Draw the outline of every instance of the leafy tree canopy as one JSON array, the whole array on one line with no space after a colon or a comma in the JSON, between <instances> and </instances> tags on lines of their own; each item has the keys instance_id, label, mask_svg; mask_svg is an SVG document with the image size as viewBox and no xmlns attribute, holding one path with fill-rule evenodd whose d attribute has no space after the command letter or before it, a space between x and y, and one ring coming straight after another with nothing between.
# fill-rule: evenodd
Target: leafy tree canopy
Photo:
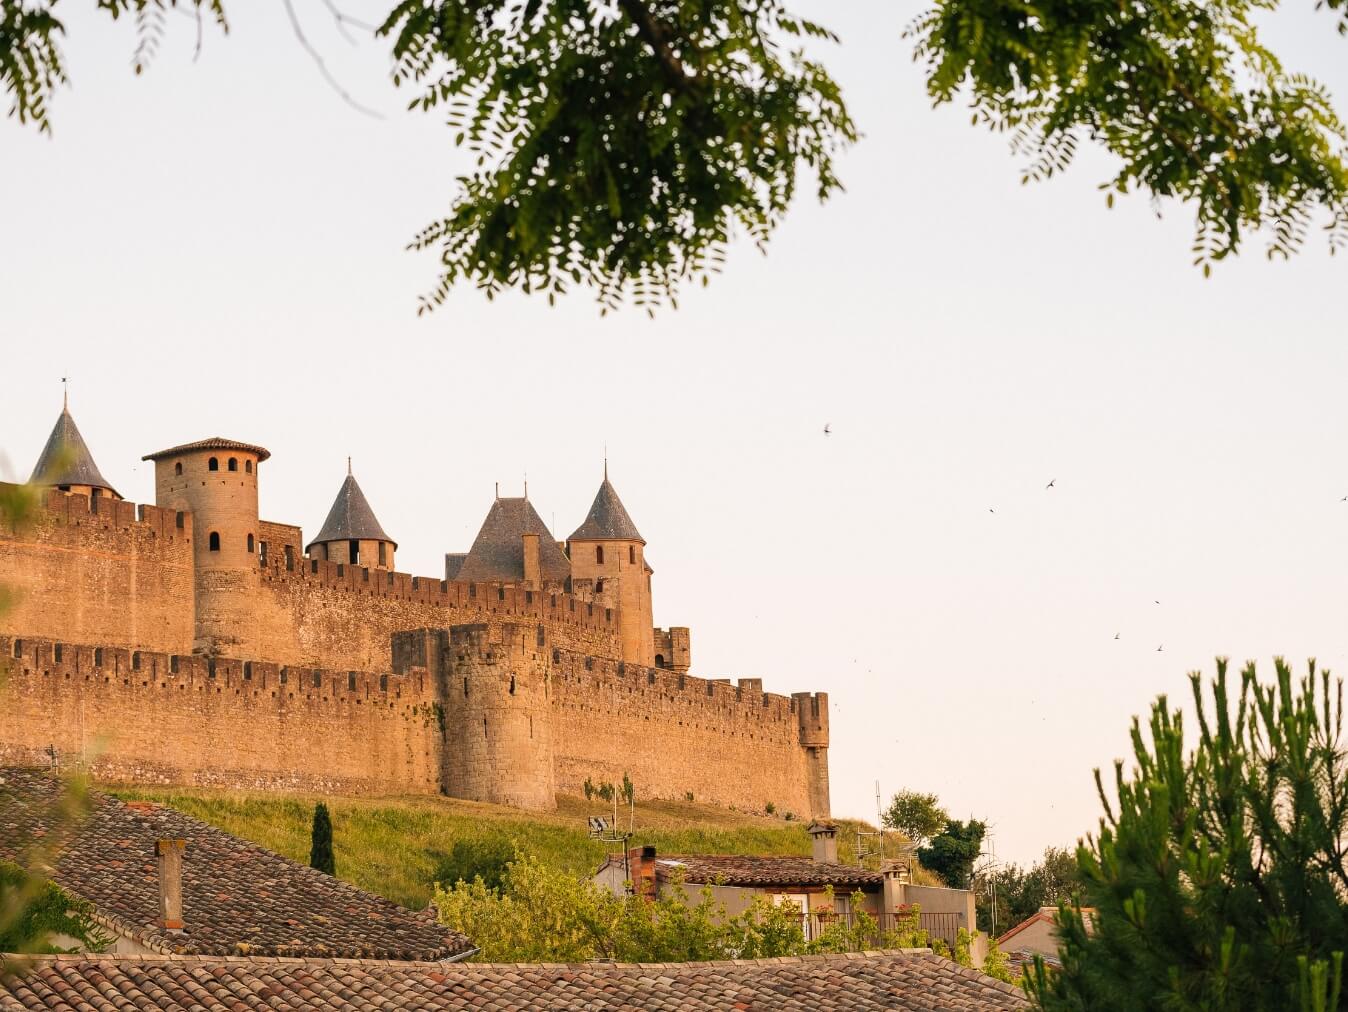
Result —
<instances>
[{"instance_id":1,"label":"leafy tree canopy","mask_svg":"<svg viewBox=\"0 0 1348 1012\"><path fill-rule=\"evenodd\" d=\"M948 813L940 804L938 796L905 789L896 793L881 818L885 827L899 830L913 842L921 845L941 831L949 819Z\"/></svg>"},{"instance_id":2,"label":"leafy tree canopy","mask_svg":"<svg viewBox=\"0 0 1348 1012\"><path fill-rule=\"evenodd\" d=\"M1129 775L1116 763L1113 804L1095 774L1105 812L1097 836L1086 839L1076 853L1084 888L1082 903L1096 908L1093 933L1088 934L1080 907L1059 907L1062 971L1051 975L1038 965L1029 990L1045 1009L1126 1010L1148 1008L1247 1010L1283 1008L1321 1011L1340 1008L1343 952L1348 951L1348 763L1343 738L1342 684L1314 671L1297 681L1280 658L1273 684L1258 682L1253 664L1245 667L1237 690L1228 691L1227 662L1219 660L1209 699L1199 674L1191 675L1198 736L1186 741L1183 717L1161 696L1152 708L1147 734L1135 719L1132 731L1135 766Z\"/></svg>"},{"instance_id":3,"label":"leafy tree canopy","mask_svg":"<svg viewBox=\"0 0 1348 1012\"><path fill-rule=\"evenodd\" d=\"M1045 849L1042 860L1026 870L1015 864L1007 864L979 876L977 903L979 927L995 938L1045 907L1057 906L1060 902L1070 902L1081 890L1081 881L1074 850L1050 847ZM996 922L992 918L992 897L995 889L996 899Z\"/></svg>"},{"instance_id":4,"label":"leafy tree canopy","mask_svg":"<svg viewBox=\"0 0 1348 1012\"><path fill-rule=\"evenodd\" d=\"M393 83L414 89L413 109L444 109L457 141L478 156L443 218L428 225L411 244L438 253L442 273L421 308L438 306L456 283L473 283L492 295L508 285L554 297L579 284L593 288L606 310L626 296L647 307L674 300L682 284L716 271L735 232L763 245L781 220L806 170L820 200L839 189L834 156L858 137L837 84L805 44L836 42L828 28L794 16L782 0L398 0L373 30L390 48ZM1332 249L1348 240L1348 172L1345 129L1321 84L1287 68L1261 42L1254 20L1278 0L1156 0L1134 4L1091 0L1049 0L1030 6L1005 0L938 0L908 28L935 102L970 101L974 122L1010 135L1014 149L1028 156L1025 180L1044 179L1065 168L1084 140L1116 156L1119 170L1102 184L1109 197L1135 191L1188 202L1196 213L1195 261L1204 268L1236 251L1250 231L1265 230L1270 256L1290 256L1317 222L1327 227ZM66 79L55 0L20 0L0 5L0 78L19 119L49 129L48 100ZM113 17L130 16L138 23L137 72L156 51L167 8L182 8L227 29L225 0L96 0ZM1348 0L1325 0L1345 30Z\"/></svg>"},{"instance_id":5,"label":"leafy tree canopy","mask_svg":"<svg viewBox=\"0 0 1348 1012\"><path fill-rule=\"evenodd\" d=\"M948 820L940 833L931 838L928 845L917 850L917 856L923 867L933 872L950 888L967 889L971 886L974 866L979 855L987 828L985 823L977 820L962 821Z\"/></svg>"}]
</instances>

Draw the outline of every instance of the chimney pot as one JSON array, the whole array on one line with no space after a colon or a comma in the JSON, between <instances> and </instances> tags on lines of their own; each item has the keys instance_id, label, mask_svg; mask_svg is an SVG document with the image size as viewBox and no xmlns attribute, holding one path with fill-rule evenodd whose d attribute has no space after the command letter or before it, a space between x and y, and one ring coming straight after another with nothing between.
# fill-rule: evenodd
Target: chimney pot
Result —
<instances>
[{"instance_id":1,"label":"chimney pot","mask_svg":"<svg viewBox=\"0 0 1348 1012\"><path fill-rule=\"evenodd\" d=\"M814 822L807 829L812 841L812 857L815 862L833 864L838 864L836 835L837 827L833 823Z\"/></svg>"},{"instance_id":2,"label":"chimney pot","mask_svg":"<svg viewBox=\"0 0 1348 1012\"><path fill-rule=\"evenodd\" d=\"M182 886L182 862L186 843L185 839L160 839L156 843L160 908L160 926L168 930L183 931Z\"/></svg>"}]
</instances>

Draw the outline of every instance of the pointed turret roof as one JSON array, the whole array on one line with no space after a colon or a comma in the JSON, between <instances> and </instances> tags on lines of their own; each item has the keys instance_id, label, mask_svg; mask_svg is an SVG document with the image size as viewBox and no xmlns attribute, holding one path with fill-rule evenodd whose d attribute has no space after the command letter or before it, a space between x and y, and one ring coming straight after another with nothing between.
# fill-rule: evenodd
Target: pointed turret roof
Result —
<instances>
[{"instance_id":1,"label":"pointed turret roof","mask_svg":"<svg viewBox=\"0 0 1348 1012\"><path fill-rule=\"evenodd\" d=\"M364 540L383 541L398 546L384 531L348 466L348 473L319 533L306 548L306 553L315 544L345 540Z\"/></svg>"},{"instance_id":2,"label":"pointed turret roof","mask_svg":"<svg viewBox=\"0 0 1348 1012\"><path fill-rule=\"evenodd\" d=\"M613 540L645 542L609 480L606 465L604 478L586 518L569 539L573 541L596 540Z\"/></svg>"},{"instance_id":3,"label":"pointed turret roof","mask_svg":"<svg viewBox=\"0 0 1348 1012\"><path fill-rule=\"evenodd\" d=\"M464 582L517 582L524 579L523 534L539 534L541 574L544 581L561 581L570 576L570 564L533 506L527 498L496 498L469 552L453 578Z\"/></svg>"},{"instance_id":4,"label":"pointed turret roof","mask_svg":"<svg viewBox=\"0 0 1348 1012\"><path fill-rule=\"evenodd\" d=\"M30 478L30 483L51 486L84 485L105 489L120 498L120 494L103 477L77 427L65 404Z\"/></svg>"}]
</instances>

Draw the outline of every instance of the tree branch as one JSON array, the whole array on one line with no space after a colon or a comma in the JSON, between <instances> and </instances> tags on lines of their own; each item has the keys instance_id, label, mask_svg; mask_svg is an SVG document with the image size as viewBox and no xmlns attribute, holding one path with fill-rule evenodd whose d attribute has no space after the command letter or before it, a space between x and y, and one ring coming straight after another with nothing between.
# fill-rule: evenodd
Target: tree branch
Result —
<instances>
[{"instance_id":1,"label":"tree branch","mask_svg":"<svg viewBox=\"0 0 1348 1012\"><path fill-rule=\"evenodd\" d=\"M651 47L667 78L678 90L687 92L698 81L697 75L690 73L671 45L664 26L653 14L643 0L618 0L619 6L638 29L638 35Z\"/></svg>"}]
</instances>

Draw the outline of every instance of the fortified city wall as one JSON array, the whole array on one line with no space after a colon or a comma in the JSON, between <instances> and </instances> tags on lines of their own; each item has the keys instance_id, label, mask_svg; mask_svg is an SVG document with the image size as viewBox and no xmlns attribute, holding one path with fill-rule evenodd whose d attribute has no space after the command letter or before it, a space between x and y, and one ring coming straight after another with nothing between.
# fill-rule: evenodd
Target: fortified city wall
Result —
<instances>
[{"instance_id":1,"label":"fortified city wall","mask_svg":"<svg viewBox=\"0 0 1348 1012\"><path fill-rule=\"evenodd\" d=\"M192 530L191 516L155 507L54 491L47 493L19 532L0 519L0 584L8 595L8 606L0 609L0 631L59 639L189 653L194 637Z\"/></svg>"}]
</instances>

